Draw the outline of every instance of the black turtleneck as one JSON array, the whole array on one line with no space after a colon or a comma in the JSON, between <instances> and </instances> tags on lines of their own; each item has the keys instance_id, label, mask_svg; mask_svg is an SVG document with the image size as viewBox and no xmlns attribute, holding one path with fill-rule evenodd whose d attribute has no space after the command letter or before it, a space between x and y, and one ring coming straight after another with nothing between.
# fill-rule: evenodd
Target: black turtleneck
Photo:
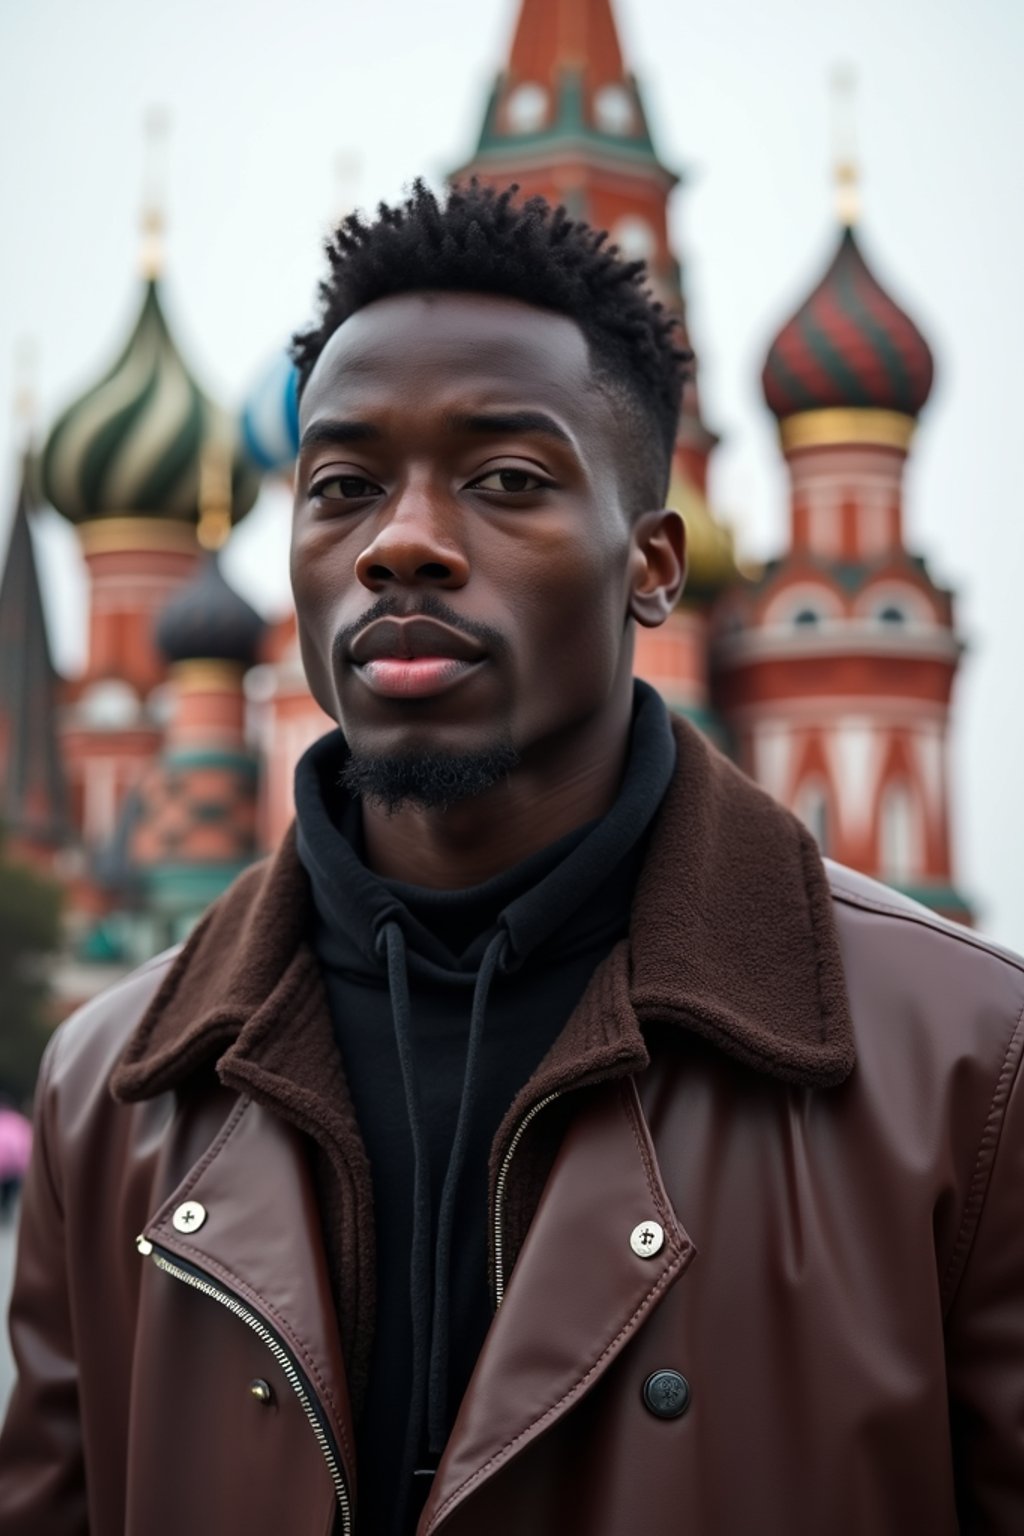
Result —
<instances>
[{"instance_id":1,"label":"black turtleneck","mask_svg":"<svg viewBox=\"0 0 1024 1536\"><path fill-rule=\"evenodd\" d=\"M481 886L439 892L376 877L363 862L361 807L338 786L346 746L339 731L322 738L303 757L296 772L297 847L312 884L315 919L312 941L325 978L332 1021L372 1170L377 1254L377 1318L366 1401L358 1427L359 1530L371 1536L413 1529L430 1477L420 1475L411 1491L412 1467L431 1468L449 1431L494 1312L488 1279L487 1166L495 1133L507 1110L565 1024L598 964L624 932L650 825L674 769L675 749L664 704L653 690L637 682L629 752L619 795L609 812ZM446 1180L464 1099L455 1168ZM451 1259L437 1264L439 1236ZM473 1016L474 1061L466 1073Z\"/></svg>"}]
</instances>

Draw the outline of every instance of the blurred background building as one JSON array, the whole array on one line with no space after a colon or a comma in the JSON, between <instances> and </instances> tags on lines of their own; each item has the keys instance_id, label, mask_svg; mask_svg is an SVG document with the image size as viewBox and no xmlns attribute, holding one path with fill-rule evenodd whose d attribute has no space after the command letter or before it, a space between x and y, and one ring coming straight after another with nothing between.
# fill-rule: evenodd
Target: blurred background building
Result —
<instances>
[{"instance_id":1,"label":"blurred background building","mask_svg":"<svg viewBox=\"0 0 1024 1536\"><path fill-rule=\"evenodd\" d=\"M8 858L55 878L65 893L66 954L59 972L59 1013L188 931L202 910L248 862L275 845L290 817L292 769L308 743L330 726L305 690L293 616L267 626L225 579L219 554L267 477L289 477L297 442L296 376L283 352L257 381L239 413L213 403L192 373L164 317L161 207L151 198L143 213L144 273L135 323L112 364L65 408L34 449L27 441L0 589L0 811ZM639 633L636 668L761 784L805 819L826 853L887 881L961 922L973 916L953 871L948 766L951 695L961 653L952 598L905 539L903 475L933 380L932 352L910 315L874 276L858 233L856 165L843 143L837 150L834 255L770 345L761 382L789 479L789 517L775 556L755 570L738 562L730 530L709 500L708 465L719 441L701 405L700 366L683 402L669 501L685 517L691 563L684 600L663 630ZM523 0L507 59L486 100L474 152L456 171L542 195L606 230L627 257L646 260L656 295L688 325L685 268L669 243L668 200L686 193L655 147L638 84L624 61L611 0ZM48 503L74 526L88 581L88 655L79 676L59 676L52 662L30 526L35 508Z\"/></svg>"}]
</instances>

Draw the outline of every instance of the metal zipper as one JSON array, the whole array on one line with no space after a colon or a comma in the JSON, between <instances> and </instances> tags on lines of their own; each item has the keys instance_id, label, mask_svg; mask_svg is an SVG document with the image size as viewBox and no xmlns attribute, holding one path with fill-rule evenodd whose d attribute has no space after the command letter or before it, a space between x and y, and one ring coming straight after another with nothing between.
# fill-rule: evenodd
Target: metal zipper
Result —
<instances>
[{"instance_id":1,"label":"metal zipper","mask_svg":"<svg viewBox=\"0 0 1024 1536\"><path fill-rule=\"evenodd\" d=\"M502 1304L505 1287L503 1256L502 1212L505 1189L509 1169L514 1155L526 1130L536 1116L547 1106L562 1095L567 1090L563 1089L551 1093L537 1102L523 1118L508 1146L500 1168L495 1188L494 1233L495 1277L495 1292L496 1310Z\"/></svg>"},{"instance_id":2,"label":"metal zipper","mask_svg":"<svg viewBox=\"0 0 1024 1536\"><path fill-rule=\"evenodd\" d=\"M270 1351L296 1395L315 1436L328 1468L341 1511L344 1536L351 1536L352 1521L350 1500L341 1470L338 1456L326 1424L314 1406L316 1397L305 1375L289 1356L277 1338L259 1317L251 1311L233 1294L218 1287L200 1272L186 1268L174 1262L142 1235L135 1240L139 1253L150 1257L160 1270L219 1302L252 1329Z\"/></svg>"}]
</instances>

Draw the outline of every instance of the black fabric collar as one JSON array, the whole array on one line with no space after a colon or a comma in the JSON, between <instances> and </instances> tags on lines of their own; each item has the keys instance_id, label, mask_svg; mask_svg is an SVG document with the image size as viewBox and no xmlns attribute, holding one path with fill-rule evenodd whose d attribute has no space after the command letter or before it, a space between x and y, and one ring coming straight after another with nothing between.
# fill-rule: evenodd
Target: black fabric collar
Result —
<instances>
[{"instance_id":1,"label":"black fabric collar","mask_svg":"<svg viewBox=\"0 0 1024 1536\"><path fill-rule=\"evenodd\" d=\"M514 969L555 941L564 949L593 940L595 926L620 930L642 859L648 831L674 771L676 750L665 706L654 690L638 681L627 763L618 797L605 817L577 828L552 845L481 885L458 891L435 891L377 877L362 861L360 808L337 787L346 746L339 730L319 740L303 755L296 772L297 851L310 879L318 922L317 953L350 971L383 972L377 935L388 921L401 924L412 969L427 976L473 980L481 955L500 926L507 934L505 970Z\"/></svg>"}]
</instances>

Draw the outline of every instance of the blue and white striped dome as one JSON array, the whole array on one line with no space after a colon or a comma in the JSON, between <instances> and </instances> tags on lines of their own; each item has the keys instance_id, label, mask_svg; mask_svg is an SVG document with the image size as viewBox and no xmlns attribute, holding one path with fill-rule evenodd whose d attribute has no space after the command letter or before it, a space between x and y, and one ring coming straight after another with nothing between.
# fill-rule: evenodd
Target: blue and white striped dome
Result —
<instances>
[{"instance_id":1,"label":"blue and white striped dome","mask_svg":"<svg viewBox=\"0 0 1024 1536\"><path fill-rule=\"evenodd\" d=\"M298 372L286 352L280 352L263 373L248 395L241 412L241 434L246 451L256 465L267 471L289 469L297 455L299 438L298 419Z\"/></svg>"}]
</instances>

